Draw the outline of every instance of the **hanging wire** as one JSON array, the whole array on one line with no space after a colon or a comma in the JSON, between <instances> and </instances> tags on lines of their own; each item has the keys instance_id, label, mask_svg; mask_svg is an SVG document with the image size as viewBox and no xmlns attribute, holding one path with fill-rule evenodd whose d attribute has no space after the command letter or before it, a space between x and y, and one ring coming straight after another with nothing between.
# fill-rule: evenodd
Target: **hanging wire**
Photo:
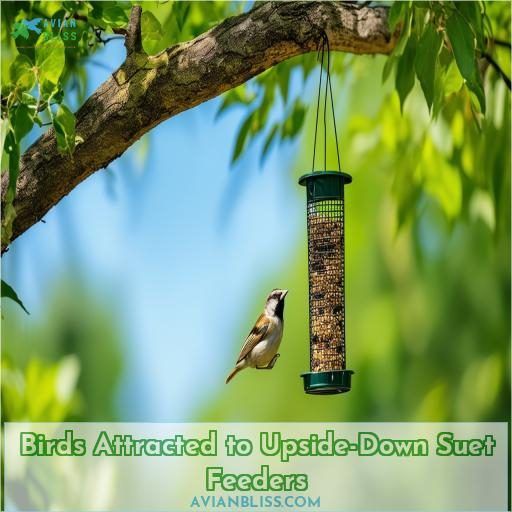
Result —
<instances>
[{"instance_id":1,"label":"hanging wire","mask_svg":"<svg viewBox=\"0 0 512 512\"><path fill-rule=\"evenodd\" d=\"M315 125L314 142L312 168L313 173L315 170L315 165L318 125L320 107L320 103L322 91L322 81L324 58L325 51L327 50L327 61L324 98L323 124L324 126L324 170L327 170L326 158L327 160L327 97L330 93L330 102L332 113L336 148L338 168L341 173L340 154L338 140L337 129L331 78L330 73L330 47L328 38L325 32L323 32L321 41L318 49L317 60L320 60L320 71Z\"/></svg>"},{"instance_id":2,"label":"hanging wire","mask_svg":"<svg viewBox=\"0 0 512 512\"><path fill-rule=\"evenodd\" d=\"M335 113L333 96L332 89L330 73L330 52L329 41L326 35L327 55L328 66L327 81L328 81L331 100L331 106L333 117L333 123L335 135L336 150L337 156L338 168L341 173L340 152L338 142L338 138Z\"/></svg>"},{"instance_id":3,"label":"hanging wire","mask_svg":"<svg viewBox=\"0 0 512 512\"><path fill-rule=\"evenodd\" d=\"M322 80L322 74L324 55L324 49L325 41L326 40L322 39L321 46L319 45L317 57L317 62L321 54L320 74L318 94L316 116L314 138L313 156L312 169L313 173L315 169L315 163L316 149L318 126L318 121L320 105L321 88Z\"/></svg>"},{"instance_id":4,"label":"hanging wire","mask_svg":"<svg viewBox=\"0 0 512 512\"><path fill-rule=\"evenodd\" d=\"M326 163L327 151L327 95L329 79L330 74L329 71L329 66L330 60L328 43L323 37L323 51L325 51L325 45L327 44L328 51L327 52L327 74L325 83L324 106L323 116L324 128L324 170L328 169ZM322 73L322 66L319 72Z\"/></svg>"}]
</instances>

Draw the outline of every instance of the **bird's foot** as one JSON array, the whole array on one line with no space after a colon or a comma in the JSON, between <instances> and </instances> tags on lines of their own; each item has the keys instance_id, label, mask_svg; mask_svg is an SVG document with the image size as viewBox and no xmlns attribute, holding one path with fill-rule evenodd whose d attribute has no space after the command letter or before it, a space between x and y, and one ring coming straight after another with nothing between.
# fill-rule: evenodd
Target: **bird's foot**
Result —
<instances>
[{"instance_id":1,"label":"bird's foot","mask_svg":"<svg viewBox=\"0 0 512 512\"><path fill-rule=\"evenodd\" d=\"M271 370L274 366L277 360L280 356L280 355L281 354L277 353L268 364L267 366L261 366L263 367L256 366L256 369L263 370Z\"/></svg>"}]
</instances>

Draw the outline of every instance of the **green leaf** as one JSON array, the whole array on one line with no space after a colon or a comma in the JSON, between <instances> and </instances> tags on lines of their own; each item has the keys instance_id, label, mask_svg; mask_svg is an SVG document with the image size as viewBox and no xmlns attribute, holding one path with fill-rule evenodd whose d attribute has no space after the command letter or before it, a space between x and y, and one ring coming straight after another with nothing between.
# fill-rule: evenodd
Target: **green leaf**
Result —
<instances>
[{"instance_id":1,"label":"green leaf","mask_svg":"<svg viewBox=\"0 0 512 512\"><path fill-rule=\"evenodd\" d=\"M13 91L15 87L14 86L12 83L5 83L1 85L1 87L0 96L6 99L9 94Z\"/></svg>"},{"instance_id":2,"label":"green leaf","mask_svg":"<svg viewBox=\"0 0 512 512\"><path fill-rule=\"evenodd\" d=\"M392 53L393 56L398 56L402 55L405 50L411 34L412 22L412 15L411 10L406 7L406 10L404 24L400 37Z\"/></svg>"},{"instance_id":3,"label":"green leaf","mask_svg":"<svg viewBox=\"0 0 512 512\"><path fill-rule=\"evenodd\" d=\"M20 101L25 104L34 108L37 104L37 100L30 94L26 92L23 92L21 96L21 100Z\"/></svg>"},{"instance_id":4,"label":"green leaf","mask_svg":"<svg viewBox=\"0 0 512 512\"><path fill-rule=\"evenodd\" d=\"M255 117L256 121L253 125L252 129L252 133L255 134L262 130L265 126L268 118L269 113L274 101L274 87L270 86L265 88L265 92L263 96L262 100L257 109Z\"/></svg>"},{"instance_id":5,"label":"green leaf","mask_svg":"<svg viewBox=\"0 0 512 512\"><path fill-rule=\"evenodd\" d=\"M63 104L61 104L53 120L53 122L56 134L58 147L61 151L65 151L69 153L73 151L75 144L75 127L76 119L73 113Z\"/></svg>"},{"instance_id":6,"label":"green leaf","mask_svg":"<svg viewBox=\"0 0 512 512\"><path fill-rule=\"evenodd\" d=\"M436 72L436 64L440 49L441 49L442 39L440 35L433 24L428 24L418 43L415 60L415 66L416 74L420 82L429 110L431 109L434 98L434 91Z\"/></svg>"},{"instance_id":7,"label":"green leaf","mask_svg":"<svg viewBox=\"0 0 512 512\"><path fill-rule=\"evenodd\" d=\"M25 312L25 313L29 314L28 310L25 307L23 303L18 296L14 289L2 279L1 282L1 297L4 298L8 298L12 300L18 304Z\"/></svg>"},{"instance_id":8,"label":"green leaf","mask_svg":"<svg viewBox=\"0 0 512 512\"><path fill-rule=\"evenodd\" d=\"M439 61L437 61L436 64L434 89L434 95L432 107L432 119L437 119L438 116L442 109L445 105L445 94L444 83L443 81L445 77Z\"/></svg>"},{"instance_id":9,"label":"green leaf","mask_svg":"<svg viewBox=\"0 0 512 512\"><path fill-rule=\"evenodd\" d=\"M288 98L289 86L290 70L289 66L283 65L285 66L280 66L276 68L277 77L277 81L282 98L285 105L287 104Z\"/></svg>"},{"instance_id":10,"label":"green leaf","mask_svg":"<svg viewBox=\"0 0 512 512\"><path fill-rule=\"evenodd\" d=\"M409 38L408 42L401 57L398 62L395 82L395 86L399 95L401 111L403 111L403 106L406 99L413 87L415 78L414 71L414 64L416 49L416 43L414 38Z\"/></svg>"},{"instance_id":11,"label":"green leaf","mask_svg":"<svg viewBox=\"0 0 512 512\"><path fill-rule=\"evenodd\" d=\"M25 104L22 103L16 107L13 111L11 119L11 123L13 127L14 131L15 138L18 144L19 144L23 137L25 137L31 130L34 123L34 110L30 108Z\"/></svg>"},{"instance_id":12,"label":"green leaf","mask_svg":"<svg viewBox=\"0 0 512 512\"><path fill-rule=\"evenodd\" d=\"M412 172L410 172L414 165L409 155L406 153L402 156L408 165L398 166L395 171L392 182L391 191L397 204L397 232L405 225L407 221L414 217L416 206L421 195L421 188L415 180Z\"/></svg>"},{"instance_id":13,"label":"green leaf","mask_svg":"<svg viewBox=\"0 0 512 512\"><path fill-rule=\"evenodd\" d=\"M485 114L486 107L486 103L485 94L481 80L481 78L477 70L477 77L478 77L476 81L471 81L466 79L467 86L472 93L474 93L478 101L478 103L483 114Z\"/></svg>"},{"instance_id":14,"label":"green leaf","mask_svg":"<svg viewBox=\"0 0 512 512\"><path fill-rule=\"evenodd\" d=\"M473 34L470 27L464 19L464 18L456 13L454 13L447 19L446 26L448 35L457 64L464 78L473 80L476 74L475 50Z\"/></svg>"},{"instance_id":15,"label":"green leaf","mask_svg":"<svg viewBox=\"0 0 512 512\"><path fill-rule=\"evenodd\" d=\"M254 120L255 110L247 116L242 125L239 131L236 142L231 162L232 164L236 162L239 158L243 151L246 145L247 138L252 126Z\"/></svg>"},{"instance_id":16,"label":"green leaf","mask_svg":"<svg viewBox=\"0 0 512 512\"><path fill-rule=\"evenodd\" d=\"M106 23L112 27L122 27L128 23L128 18L126 14L122 8L118 6L111 6L103 9L101 16L102 20Z\"/></svg>"},{"instance_id":17,"label":"green leaf","mask_svg":"<svg viewBox=\"0 0 512 512\"><path fill-rule=\"evenodd\" d=\"M40 89L41 99L44 101L48 101L57 93L59 89L58 85L48 81L44 81Z\"/></svg>"},{"instance_id":18,"label":"green leaf","mask_svg":"<svg viewBox=\"0 0 512 512\"><path fill-rule=\"evenodd\" d=\"M397 24L403 16L405 12L406 2L398 1L394 1L389 11L388 18L388 23L390 32L393 33L395 29Z\"/></svg>"},{"instance_id":19,"label":"green leaf","mask_svg":"<svg viewBox=\"0 0 512 512\"><path fill-rule=\"evenodd\" d=\"M455 2L454 5L464 19L469 23L473 30L475 36L477 40L478 46L480 49L484 49L484 35L483 20L479 2L475 1L464 1L462 2Z\"/></svg>"},{"instance_id":20,"label":"green leaf","mask_svg":"<svg viewBox=\"0 0 512 512\"><path fill-rule=\"evenodd\" d=\"M178 1L173 3L172 11L172 15L173 15L180 33L182 32L190 12L191 5L190 2L182 2Z\"/></svg>"},{"instance_id":21,"label":"green leaf","mask_svg":"<svg viewBox=\"0 0 512 512\"><path fill-rule=\"evenodd\" d=\"M51 97L52 100L59 104L61 104L64 98L64 91L62 88L58 88L57 91L52 94Z\"/></svg>"},{"instance_id":22,"label":"green leaf","mask_svg":"<svg viewBox=\"0 0 512 512\"><path fill-rule=\"evenodd\" d=\"M12 237L12 226L16 216L16 212L13 206L16 190L16 185L19 172L20 150L19 145L16 141L12 128L7 134L5 139L4 150L8 157L9 178L7 192L2 199L3 205L3 213L1 223L2 230L1 235L2 244L8 244Z\"/></svg>"},{"instance_id":23,"label":"green leaf","mask_svg":"<svg viewBox=\"0 0 512 512\"><path fill-rule=\"evenodd\" d=\"M36 46L36 65L39 71L39 77L42 82L46 80L56 85L63 71L65 63L65 49L63 41L59 37L55 37L48 40L40 39Z\"/></svg>"},{"instance_id":24,"label":"green leaf","mask_svg":"<svg viewBox=\"0 0 512 512\"><path fill-rule=\"evenodd\" d=\"M36 81L36 77L33 69L33 65L31 61L27 56L19 54L11 64L9 68L11 80L15 87L23 91L32 89Z\"/></svg>"},{"instance_id":25,"label":"green leaf","mask_svg":"<svg viewBox=\"0 0 512 512\"><path fill-rule=\"evenodd\" d=\"M421 180L425 192L436 200L448 219L455 219L460 213L462 202L462 184L460 175L457 169L442 155L432 141L429 136L425 141L424 145L422 149L416 174Z\"/></svg>"},{"instance_id":26,"label":"green leaf","mask_svg":"<svg viewBox=\"0 0 512 512\"><path fill-rule=\"evenodd\" d=\"M19 171L19 167L20 151L19 145L15 139L14 131L12 130L7 133L5 141L4 150L9 156L9 196L12 196L11 203L14 196L16 187L16 183Z\"/></svg>"},{"instance_id":27,"label":"green leaf","mask_svg":"<svg viewBox=\"0 0 512 512\"><path fill-rule=\"evenodd\" d=\"M264 143L261 156L260 159L260 165L262 165L263 164L278 133L279 127L278 123L274 124L267 136Z\"/></svg>"},{"instance_id":28,"label":"green leaf","mask_svg":"<svg viewBox=\"0 0 512 512\"><path fill-rule=\"evenodd\" d=\"M223 95L223 100L216 114L215 119L218 119L222 114L228 110L233 106L240 105L249 105L254 99L254 95L248 94L245 85L242 85L227 92Z\"/></svg>"},{"instance_id":29,"label":"green leaf","mask_svg":"<svg viewBox=\"0 0 512 512\"><path fill-rule=\"evenodd\" d=\"M281 135L283 139L291 139L295 137L299 132L303 125L305 117L306 109L300 100L296 100L293 105L293 108L291 113L286 119L281 129Z\"/></svg>"},{"instance_id":30,"label":"green leaf","mask_svg":"<svg viewBox=\"0 0 512 512\"><path fill-rule=\"evenodd\" d=\"M152 13L148 11L144 11L142 14L141 23L141 28L143 40L153 41L157 41L161 39L162 35L162 28L160 23L157 19Z\"/></svg>"},{"instance_id":31,"label":"green leaf","mask_svg":"<svg viewBox=\"0 0 512 512\"><path fill-rule=\"evenodd\" d=\"M11 126L9 121L8 118L0 118L0 152L3 153L4 149L4 144L6 140L7 135L11 130Z\"/></svg>"},{"instance_id":32,"label":"green leaf","mask_svg":"<svg viewBox=\"0 0 512 512\"><path fill-rule=\"evenodd\" d=\"M448 35L458 67L464 79L466 80L468 88L475 94L478 99L482 112L485 112L485 96L476 60L474 36L470 26L462 16L455 11L448 19L446 23L446 27Z\"/></svg>"},{"instance_id":33,"label":"green leaf","mask_svg":"<svg viewBox=\"0 0 512 512\"><path fill-rule=\"evenodd\" d=\"M389 56L388 56L385 63L383 67L382 76L382 83L385 83L391 73L392 70L396 63L397 59L395 56L391 55Z\"/></svg>"},{"instance_id":34,"label":"green leaf","mask_svg":"<svg viewBox=\"0 0 512 512\"><path fill-rule=\"evenodd\" d=\"M444 80L444 92L445 96L452 94L459 91L463 84L464 80L456 64L455 60L452 60L446 72Z\"/></svg>"}]
</instances>

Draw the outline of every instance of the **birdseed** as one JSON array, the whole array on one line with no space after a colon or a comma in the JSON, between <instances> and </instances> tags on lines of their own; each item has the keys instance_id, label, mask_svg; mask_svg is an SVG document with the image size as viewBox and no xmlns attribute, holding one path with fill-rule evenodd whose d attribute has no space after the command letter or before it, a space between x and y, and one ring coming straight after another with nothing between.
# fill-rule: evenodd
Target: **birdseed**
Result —
<instances>
[{"instance_id":1,"label":"birdseed","mask_svg":"<svg viewBox=\"0 0 512 512\"><path fill-rule=\"evenodd\" d=\"M311 341L310 356L311 371L316 372L338 370L345 369L344 272L344 235L343 200L328 200L319 202L312 202L308 204L308 244L309 266L310 314L310 337Z\"/></svg>"}]
</instances>

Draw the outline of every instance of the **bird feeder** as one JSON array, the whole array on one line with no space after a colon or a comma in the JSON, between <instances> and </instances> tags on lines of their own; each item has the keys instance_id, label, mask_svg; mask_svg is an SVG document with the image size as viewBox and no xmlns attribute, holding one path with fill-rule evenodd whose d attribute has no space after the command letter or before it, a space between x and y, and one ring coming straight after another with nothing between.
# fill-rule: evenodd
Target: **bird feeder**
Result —
<instances>
[{"instance_id":1,"label":"bird feeder","mask_svg":"<svg viewBox=\"0 0 512 512\"><path fill-rule=\"evenodd\" d=\"M327 37L324 33L321 49L320 81L318 94L312 172L304 175L299 179L299 184L306 187L307 202L308 260L309 289L310 372L302 374L305 392L311 394L334 394L346 392L351 389L351 377L354 372L346 369L345 312L345 232L344 193L345 185L351 183L352 177L341 169L330 74L329 46ZM328 90L330 94L339 171L320 170L315 172L315 156L321 93L324 52L327 47L327 63L324 104L324 169L326 169L327 142L327 128L326 115Z\"/></svg>"},{"instance_id":2,"label":"bird feeder","mask_svg":"<svg viewBox=\"0 0 512 512\"><path fill-rule=\"evenodd\" d=\"M345 268L344 247L345 243L344 228L344 187L353 180L349 174L333 171L317 171L300 177L299 184L306 186L307 196L308 264L309 284L310 372L302 375L306 393L317 394L332 394L350 391L352 370L346 370L345 329Z\"/></svg>"}]
</instances>

